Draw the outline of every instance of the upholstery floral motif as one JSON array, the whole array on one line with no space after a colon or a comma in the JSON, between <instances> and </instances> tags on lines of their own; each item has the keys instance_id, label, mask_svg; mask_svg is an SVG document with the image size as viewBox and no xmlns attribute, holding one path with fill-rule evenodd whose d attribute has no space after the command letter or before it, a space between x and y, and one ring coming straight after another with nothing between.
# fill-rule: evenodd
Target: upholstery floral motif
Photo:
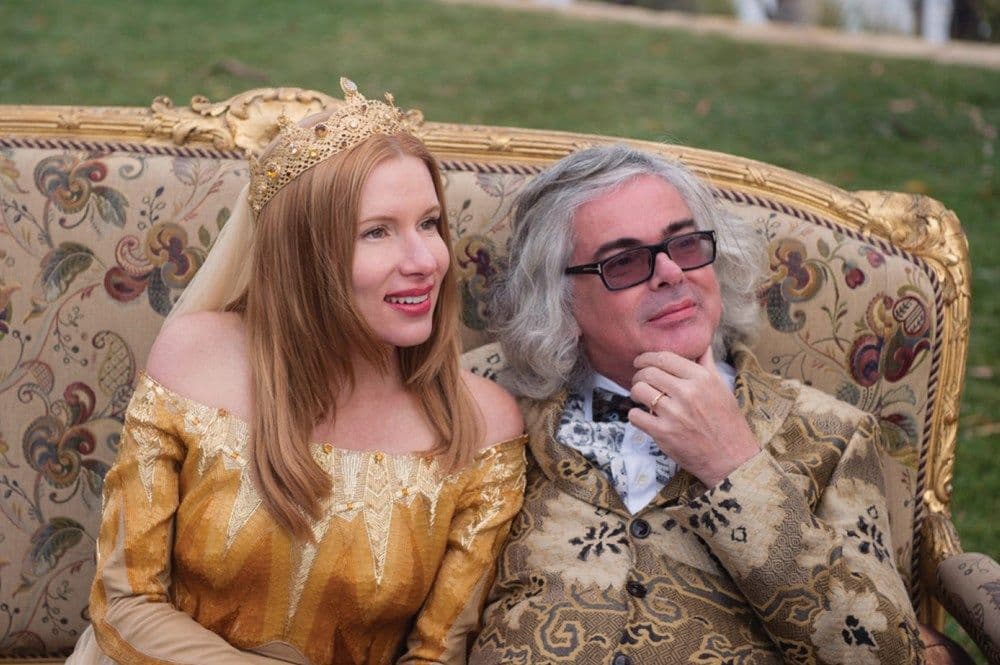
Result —
<instances>
[{"instance_id":1,"label":"upholstery floral motif","mask_svg":"<svg viewBox=\"0 0 1000 665\"><path fill-rule=\"evenodd\" d=\"M498 261L506 252L506 241L509 235L510 207L517 193L529 177L524 174L456 172L446 172L449 206L449 219L452 227L456 263L459 269L463 324L463 347L470 350L491 340L485 335L488 319L485 298L488 285L498 271Z\"/></svg>"},{"instance_id":2,"label":"upholstery floral motif","mask_svg":"<svg viewBox=\"0 0 1000 665\"><path fill-rule=\"evenodd\" d=\"M186 229L176 223L158 222L149 229L143 242L131 235L123 237L115 249L115 256L118 261L104 276L104 286L109 295L116 300L127 302L136 298L148 289L149 305L158 313L164 316L170 311L172 289L182 289L193 277L206 258L208 247L190 246Z\"/></svg>"},{"instance_id":3,"label":"upholstery floral motif","mask_svg":"<svg viewBox=\"0 0 1000 665\"><path fill-rule=\"evenodd\" d=\"M76 218L59 217L58 223L61 228L72 228L86 222L95 222L98 218L119 228L124 226L128 202L121 191L102 184L108 176L108 166L99 153L79 154L68 153L45 158L38 163L34 171L35 188L46 197L45 222L49 221L50 206L61 212Z\"/></svg>"},{"instance_id":4,"label":"upholstery floral motif","mask_svg":"<svg viewBox=\"0 0 1000 665\"><path fill-rule=\"evenodd\" d=\"M928 353L932 340L932 319L928 309L933 293L927 276L909 268L900 257L888 256L872 246L837 231L795 223L782 214L756 219L770 243L772 276L759 294L772 330L789 334L785 339L766 336L787 349L781 355L770 353L771 369L800 378L891 422L907 438L898 455L914 466L913 454L923 443L918 440L926 394L920 395L907 386L891 387L918 369L922 371L916 381L928 381ZM884 286L895 285L894 293L886 293ZM759 347L770 347L763 335ZM788 342L794 343L792 352L787 351ZM768 354L760 354L766 363Z\"/></svg>"},{"instance_id":5,"label":"upholstery floral motif","mask_svg":"<svg viewBox=\"0 0 1000 665\"><path fill-rule=\"evenodd\" d=\"M856 323L856 329L862 329L865 324L869 329L856 338L852 346L850 359L852 376L857 383L865 387L873 385L882 377L891 382L897 382L907 374L918 357L922 359L929 347L928 333L929 325L926 305L918 298L901 290L899 297L895 299L885 294L877 294L869 303L863 321Z\"/></svg>"},{"instance_id":6,"label":"upholstery floral motif","mask_svg":"<svg viewBox=\"0 0 1000 665\"><path fill-rule=\"evenodd\" d=\"M12 308L11 295L20 288L18 284L8 286L0 287L0 342L10 330L10 322L12 314ZM0 249L0 258L2 258L4 253Z\"/></svg>"},{"instance_id":7,"label":"upholstery floral motif","mask_svg":"<svg viewBox=\"0 0 1000 665\"><path fill-rule=\"evenodd\" d=\"M823 262L815 259L807 259L807 252L802 242L792 239L783 238L772 241L770 249L772 275L769 286L762 290L762 300L771 325L774 329L784 332L798 331L805 325L806 317L803 311L790 312L791 303L808 302L818 293L826 279Z\"/></svg>"},{"instance_id":8,"label":"upholstery floral motif","mask_svg":"<svg viewBox=\"0 0 1000 665\"><path fill-rule=\"evenodd\" d=\"M14 150L4 147L0 148L0 186L9 193L16 194L25 194L29 193L18 184L21 174L18 164L14 158Z\"/></svg>"},{"instance_id":9,"label":"upholstery floral motif","mask_svg":"<svg viewBox=\"0 0 1000 665\"><path fill-rule=\"evenodd\" d=\"M5 553L0 561L0 655L57 653L70 648L88 619L87 608L104 477L117 452L124 410L132 393L137 373L164 315L203 262L209 247L246 177L243 162L229 158L194 158L181 154L148 155L142 150L55 148L0 148L0 414L0 539Z\"/></svg>"},{"instance_id":10,"label":"upholstery floral motif","mask_svg":"<svg viewBox=\"0 0 1000 665\"><path fill-rule=\"evenodd\" d=\"M493 261L496 254L496 249L488 237L477 234L470 234L459 239L455 245L455 254L456 262L460 270L461 280L462 309L465 322L470 327L476 330L483 330L487 327L488 315L485 305L486 288L496 271Z\"/></svg>"}]
</instances>

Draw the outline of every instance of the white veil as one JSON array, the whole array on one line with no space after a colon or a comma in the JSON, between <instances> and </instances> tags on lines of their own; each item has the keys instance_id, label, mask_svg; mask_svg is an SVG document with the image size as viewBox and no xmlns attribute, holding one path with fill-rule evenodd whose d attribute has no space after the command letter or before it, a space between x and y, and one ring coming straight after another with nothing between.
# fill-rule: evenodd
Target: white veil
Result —
<instances>
[{"instance_id":1,"label":"white veil","mask_svg":"<svg viewBox=\"0 0 1000 665\"><path fill-rule=\"evenodd\" d=\"M201 311L218 311L242 294L249 282L251 249L253 245L254 225L251 217L248 197L249 183L239 193L233 211L217 237L204 263L174 305L166 319L165 323L183 314Z\"/></svg>"}]
</instances>

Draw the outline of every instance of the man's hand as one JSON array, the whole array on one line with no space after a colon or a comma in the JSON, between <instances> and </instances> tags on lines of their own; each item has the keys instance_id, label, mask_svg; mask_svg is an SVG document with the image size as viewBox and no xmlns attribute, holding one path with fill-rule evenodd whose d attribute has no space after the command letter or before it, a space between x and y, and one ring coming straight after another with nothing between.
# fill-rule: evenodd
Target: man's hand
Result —
<instances>
[{"instance_id":1,"label":"man's hand","mask_svg":"<svg viewBox=\"0 0 1000 665\"><path fill-rule=\"evenodd\" d=\"M740 410L734 395L717 371L710 346L696 363L668 351L643 353L635 359L634 365L638 370L634 377L630 396L637 402L651 406L650 413L637 408L629 410L629 421L654 439L663 452L709 487L716 485L739 466L759 452L760 447Z\"/></svg>"}]
</instances>

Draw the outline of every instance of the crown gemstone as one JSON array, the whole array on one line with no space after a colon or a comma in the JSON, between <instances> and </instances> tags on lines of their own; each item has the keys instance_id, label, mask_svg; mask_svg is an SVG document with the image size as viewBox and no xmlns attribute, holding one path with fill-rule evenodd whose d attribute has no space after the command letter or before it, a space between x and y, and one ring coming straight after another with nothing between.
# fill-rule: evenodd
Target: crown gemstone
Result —
<instances>
[{"instance_id":1,"label":"crown gemstone","mask_svg":"<svg viewBox=\"0 0 1000 665\"><path fill-rule=\"evenodd\" d=\"M413 121L395 107L376 100L369 100L359 93L356 85L346 78L341 80L341 87L344 92L344 102L328 110L328 117L310 128L293 123L283 111L277 121L277 133L274 144L262 161L251 161L250 172L253 211L259 212L276 193L297 177L323 160L357 145L371 136L378 134L392 135L413 130ZM394 99L388 94L385 98L393 105Z\"/></svg>"}]
</instances>

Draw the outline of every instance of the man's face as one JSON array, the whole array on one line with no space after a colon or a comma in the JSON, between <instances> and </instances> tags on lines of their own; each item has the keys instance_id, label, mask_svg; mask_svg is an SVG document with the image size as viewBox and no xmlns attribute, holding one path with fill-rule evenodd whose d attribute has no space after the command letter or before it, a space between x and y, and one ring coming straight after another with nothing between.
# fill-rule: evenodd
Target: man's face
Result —
<instances>
[{"instance_id":1,"label":"man's face","mask_svg":"<svg viewBox=\"0 0 1000 665\"><path fill-rule=\"evenodd\" d=\"M572 311L581 330L583 347L593 369L627 388L631 385L634 358L643 352L669 350L691 360L697 360L710 345L721 316L721 295L712 265L684 272L662 252L656 255L653 275L646 281L625 290L608 291L598 275L571 275L573 294ZM670 237L696 230L690 211L676 190L661 179L653 176L641 176L587 203L578 209L573 221L576 242L569 265L598 262L632 247L657 243Z\"/></svg>"}]
</instances>

